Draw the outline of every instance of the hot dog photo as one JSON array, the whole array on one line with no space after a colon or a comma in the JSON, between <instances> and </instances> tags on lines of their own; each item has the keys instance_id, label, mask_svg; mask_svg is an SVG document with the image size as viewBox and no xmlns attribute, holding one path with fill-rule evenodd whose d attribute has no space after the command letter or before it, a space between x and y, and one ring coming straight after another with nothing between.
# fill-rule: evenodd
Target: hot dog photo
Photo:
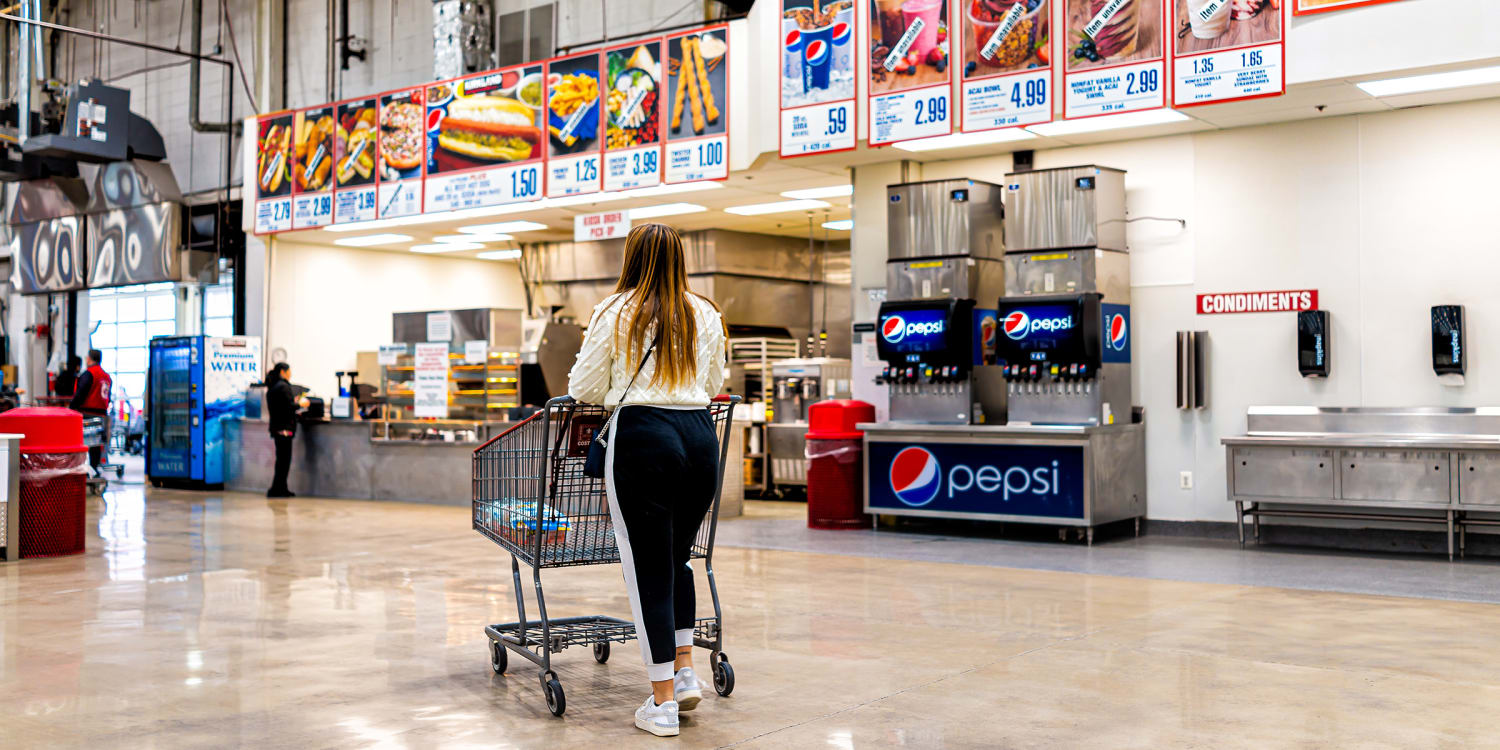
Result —
<instances>
[{"instance_id":1,"label":"hot dog photo","mask_svg":"<svg viewBox=\"0 0 1500 750\"><path fill-rule=\"evenodd\" d=\"M541 97L544 90L541 66L527 66L451 81L432 84L427 87L427 169L429 174L528 161L542 157L542 116Z\"/></svg>"},{"instance_id":2,"label":"hot dog photo","mask_svg":"<svg viewBox=\"0 0 1500 750\"><path fill-rule=\"evenodd\" d=\"M295 118L291 112L281 116L262 119L259 124L257 155L257 185L259 198L280 197L291 193L291 148Z\"/></svg>"}]
</instances>

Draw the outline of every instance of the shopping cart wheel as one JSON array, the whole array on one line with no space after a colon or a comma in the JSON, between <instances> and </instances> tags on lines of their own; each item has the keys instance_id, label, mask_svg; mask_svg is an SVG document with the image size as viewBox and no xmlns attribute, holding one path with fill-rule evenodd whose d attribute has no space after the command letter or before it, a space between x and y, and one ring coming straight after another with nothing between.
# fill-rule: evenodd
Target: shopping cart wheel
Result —
<instances>
[{"instance_id":1,"label":"shopping cart wheel","mask_svg":"<svg viewBox=\"0 0 1500 750\"><path fill-rule=\"evenodd\" d=\"M597 643L593 645L593 653L594 657L598 663L602 664L608 661L610 654L610 647L609 643Z\"/></svg>"},{"instance_id":2,"label":"shopping cart wheel","mask_svg":"<svg viewBox=\"0 0 1500 750\"><path fill-rule=\"evenodd\" d=\"M721 652L715 654L712 660L713 664L712 670L714 687L719 696L727 697L733 692L735 685L734 671L727 658Z\"/></svg>"},{"instance_id":3,"label":"shopping cart wheel","mask_svg":"<svg viewBox=\"0 0 1500 750\"><path fill-rule=\"evenodd\" d=\"M507 667L508 656L506 647L501 643L497 641L490 641L491 663L493 671L497 674L503 674Z\"/></svg>"},{"instance_id":4,"label":"shopping cart wheel","mask_svg":"<svg viewBox=\"0 0 1500 750\"><path fill-rule=\"evenodd\" d=\"M562 716L566 708L565 694L558 680L549 673L542 675L542 686L548 708L554 716Z\"/></svg>"}]
</instances>

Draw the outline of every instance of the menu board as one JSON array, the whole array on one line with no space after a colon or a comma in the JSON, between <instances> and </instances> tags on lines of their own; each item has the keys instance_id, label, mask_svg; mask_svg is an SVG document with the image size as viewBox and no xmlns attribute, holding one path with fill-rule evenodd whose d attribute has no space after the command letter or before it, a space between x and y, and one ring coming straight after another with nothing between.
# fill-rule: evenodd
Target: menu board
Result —
<instances>
[{"instance_id":1,"label":"menu board","mask_svg":"<svg viewBox=\"0 0 1500 750\"><path fill-rule=\"evenodd\" d=\"M426 93L426 174L424 193L424 212L435 212L497 205L540 198L543 154L543 67L535 65L510 68L428 85Z\"/></svg>"},{"instance_id":2,"label":"menu board","mask_svg":"<svg viewBox=\"0 0 1500 750\"><path fill-rule=\"evenodd\" d=\"M605 151L603 173L603 190L610 191L656 186L661 180L662 142L660 128L662 116L662 77L661 58L662 44L658 39L610 49L605 52Z\"/></svg>"},{"instance_id":3,"label":"menu board","mask_svg":"<svg viewBox=\"0 0 1500 750\"><path fill-rule=\"evenodd\" d=\"M333 163L335 158L334 106L328 105L297 111L294 118L292 187L293 191L293 229L323 226L333 221L332 201Z\"/></svg>"},{"instance_id":4,"label":"menu board","mask_svg":"<svg viewBox=\"0 0 1500 750\"><path fill-rule=\"evenodd\" d=\"M1064 117L1077 118L1158 108L1166 105L1165 45L1166 15L1163 0L1064 0L1067 44L1057 51L1064 59Z\"/></svg>"},{"instance_id":5,"label":"menu board","mask_svg":"<svg viewBox=\"0 0 1500 750\"><path fill-rule=\"evenodd\" d=\"M1173 106L1187 106L1282 95L1285 86L1283 27L1283 10L1275 0L1170 0L1173 4L1173 28L1179 29L1173 52Z\"/></svg>"},{"instance_id":6,"label":"menu board","mask_svg":"<svg viewBox=\"0 0 1500 750\"><path fill-rule=\"evenodd\" d=\"M380 96L377 175L377 206L379 218L399 217L421 213L423 206L424 147L422 135L426 114L423 104L424 89L418 88L387 93Z\"/></svg>"},{"instance_id":7,"label":"menu board","mask_svg":"<svg viewBox=\"0 0 1500 750\"><path fill-rule=\"evenodd\" d=\"M868 0L865 45L869 52L868 117L867 143L872 146L888 145L899 141L951 134L952 130L951 105L952 74L949 65L949 0Z\"/></svg>"},{"instance_id":8,"label":"menu board","mask_svg":"<svg viewBox=\"0 0 1500 750\"><path fill-rule=\"evenodd\" d=\"M1293 15L1303 15L1340 10L1349 8L1394 2L1399 0L1290 0L1293 4Z\"/></svg>"},{"instance_id":9,"label":"menu board","mask_svg":"<svg viewBox=\"0 0 1500 750\"><path fill-rule=\"evenodd\" d=\"M728 175L728 26L716 26L666 38L667 91L672 93L667 109L668 127L666 135L664 182L671 183L726 179Z\"/></svg>"},{"instance_id":10,"label":"menu board","mask_svg":"<svg viewBox=\"0 0 1500 750\"><path fill-rule=\"evenodd\" d=\"M960 23L962 32L957 59L963 64L960 92L960 128L964 133L1048 122L1053 119L1052 74L1051 60L1053 51L1051 32L1053 0L962 0L965 11Z\"/></svg>"},{"instance_id":11,"label":"menu board","mask_svg":"<svg viewBox=\"0 0 1500 750\"><path fill-rule=\"evenodd\" d=\"M338 223L363 221L375 219L377 215L376 163L378 147L378 99L366 98L339 103L336 112L336 132L334 172L334 207L333 222Z\"/></svg>"},{"instance_id":12,"label":"menu board","mask_svg":"<svg viewBox=\"0 0 1500 750\"><path fill-rule=\"evenodd\" d=\"M256 234L290 230L292 226L291 143L294 131L294 113L282 112L260 118L257 125L257 200L255 204L254 230Z\"/></svg>"},{"instance_id":13,"label":"menu board","mask_svg":"<svg viewBox=\"0 0 1500 750\"><path fill-rule=\"evenodd\" d=\"M600 55L596 52L552 61L548 65L547 107L546 111L549 148L546 193L550 198L600 191L602 146L600 135L602 128L602 88L600 84Z\"/></svg>"},{"instance_id":14,"label":"menu board","mask_svg":"<svg viewBox=\"0 0 1500 750\"><path fill-rule=\"evenodd\" d=\"M782 0L782 19L780 41L780 116L779 149L782 158L853 149L856 143L855 124L855 0L824 2L820 0Z\"/></svg>"}]
</instances>

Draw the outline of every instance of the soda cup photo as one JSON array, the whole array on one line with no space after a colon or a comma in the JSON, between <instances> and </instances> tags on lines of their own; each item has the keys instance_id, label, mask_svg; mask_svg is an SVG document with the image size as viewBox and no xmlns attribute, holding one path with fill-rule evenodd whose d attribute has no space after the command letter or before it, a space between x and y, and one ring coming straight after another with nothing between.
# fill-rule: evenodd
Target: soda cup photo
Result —
<instances>
[{"instance_id":1,"label":"soda cup photo","mask_svg":"<svg viewBox=\"0 0 1500 750\"><path fill-rule=\"evenodd\" d=\"M854 36L854 0L838 0L831 2L816 0L783 0L782 35L782 108L789 108L854 98L853 40Z\"/></svg>"}]
</instances>

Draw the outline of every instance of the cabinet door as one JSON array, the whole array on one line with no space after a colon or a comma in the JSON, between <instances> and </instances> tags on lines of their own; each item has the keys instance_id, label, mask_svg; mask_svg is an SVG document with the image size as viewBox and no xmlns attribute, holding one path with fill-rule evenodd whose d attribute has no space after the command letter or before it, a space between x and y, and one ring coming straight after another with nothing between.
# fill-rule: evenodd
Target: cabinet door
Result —
<instances>
[{"instance_id":1,"label":"cabinet door","mask_svg":"<svg viewBox=\"0 0 1500 750\"><path fill-rule=\"evenodd\" d=\"M1445 452L1390 450L1343 450L1339 456L1339 467L1342 483L1342 499L1351 502L1413 502L1443 504L1450 500L1450 454Z\"/></svg>"},{"instance_id":2,"label":"cabinet door","mask_svg":"<svg viewBox=\"0 0 1500 750\"><path fill-rule=\"evenodd\" d=\"M1235 494L1240 496L1316 500L1327 501L1334 496L1334 464L1333 451L1329 449L1264 447L1236 447L1231 454Z\"/></svg>"},{"instance_id":3,"label":"cabinet door","mask_svg":"<svg viewBox=\"0 0 1500 750\"><path fill-rule=\"evenodd\" d=\"M1457 457L1457 465L1460 502L1467 504L1479 504L1500 506L1500 452L1460 452Z\"/></svg>"}]
</instances>

